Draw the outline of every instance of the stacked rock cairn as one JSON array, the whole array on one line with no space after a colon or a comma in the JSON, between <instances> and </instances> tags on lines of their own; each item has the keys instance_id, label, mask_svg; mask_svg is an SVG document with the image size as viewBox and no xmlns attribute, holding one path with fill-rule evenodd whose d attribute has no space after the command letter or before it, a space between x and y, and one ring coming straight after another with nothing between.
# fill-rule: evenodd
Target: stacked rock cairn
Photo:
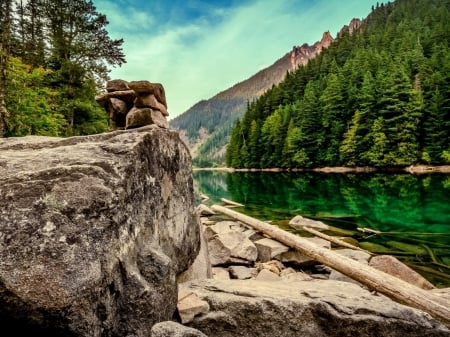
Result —
<instances>
[{"instance_id":1,"label":"stacked rock cairn","mask_svg":"<svg viewBox=\"0 0 450 337\"><path fill-rule=\"evenodd\" d=\"M107 81L106 92L95 97L95 99L105 110L109 114L110 125L113 130L137 128L147 125L155 124L160 127L165 128L170 128L166 118L169 114L167 110L167 105L164 87L159 83L152 83L148 81L133 81L129 82L119 79Z\"/></svg>"}]
</instances>

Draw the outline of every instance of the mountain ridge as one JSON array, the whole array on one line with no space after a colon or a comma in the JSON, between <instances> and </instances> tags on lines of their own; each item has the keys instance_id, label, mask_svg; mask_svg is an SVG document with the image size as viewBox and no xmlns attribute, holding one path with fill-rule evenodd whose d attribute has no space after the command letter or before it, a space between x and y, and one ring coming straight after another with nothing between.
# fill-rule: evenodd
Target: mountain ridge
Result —
<instances>
[{"instance_id":1,"label":"mountain ridge","mask_svg":"<svg viewBox=\"0 0 450 337\"><path fill-rule=\"evenodd\" d=\"M263 95L267 90L283 81L287 73L307 64L309 60L320 54L322 50L327 48L346 32L351 33L361 25L361 19L353 18L348 25L344 25L334 39L328 31L324 32L321 39L310 46L306 42L300 46L295 46L271 65L261 70L244 80L218 93L210 98L199 101L186 111L168 122L171 127L179 131L182 140L188 147L197 166L211 166L223 162L223 155L230 131L235 121L243 115L249 102ZM208 144L212 140L213 144Z\"/></svg>"}]
</instances>

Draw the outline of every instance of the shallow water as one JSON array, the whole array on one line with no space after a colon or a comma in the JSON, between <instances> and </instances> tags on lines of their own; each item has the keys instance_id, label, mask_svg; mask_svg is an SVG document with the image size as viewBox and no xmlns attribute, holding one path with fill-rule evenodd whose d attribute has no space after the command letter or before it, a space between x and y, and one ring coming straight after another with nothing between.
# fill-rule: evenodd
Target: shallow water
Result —
<instances>
[{"instance_id":1,"label":"shallow water","mask_svg":"<svg viewBox=\"0 0 450 337\"><path fill-rule=\"evenodd\" d=\"M420 273L438 287L450 287L450 175L440 174L425 175L368 173L339 174L327 173L238 172L232 173L215 171L194 171L193 175L197 191L210 197L209 204L221 203L220 198L226 198L246 205L236 210L262 220L270 220L287 230L295 231L286 224L293 216L298 215L322 221L335 228L327 234L349 236L357 240L363 248L376 253L388 253L395 256ZM380 231L380 234L363 233L362 228Z\"/></svg>"}]
</instances>

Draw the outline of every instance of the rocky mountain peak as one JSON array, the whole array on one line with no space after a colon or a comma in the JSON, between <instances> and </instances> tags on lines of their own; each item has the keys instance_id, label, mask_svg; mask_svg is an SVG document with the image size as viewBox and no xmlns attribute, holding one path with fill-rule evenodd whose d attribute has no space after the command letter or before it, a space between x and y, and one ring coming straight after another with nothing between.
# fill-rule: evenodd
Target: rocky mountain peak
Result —
<instances>
[{"instance_id":1,"label":"rocky mountain peak","mask_svg":"<svg viewBox=\"0 0 450 337\"><path fill-rule=\"evenodd\" d=\"M361 20L357 18L353 18L350 22L349 25L344 25L338 34L338 38L340 38L342 35L346 33L351 34L355 31L361 27L362 22Z\"/></svg>"},{"instance_id":2,"label":"rocky mountain peak","mask_svg":"<svg viewBox=\"0 0 450 337\"><path fill-rule=\"evenodd\" d=\"M323 33L321 40L310 46L306 43L300 46L294 46L290 52L291 66L291 70L294 70L301 66L303 66L307 64L309 60L320 54L322 50L327 48L346 33L352 34L355 31L361 27L362 21L357 18L353 18L348 25L344 25L337 35L336 39L332 37L331 33L327 31Z\"/></svg>"},{"instance_id":3,"label":"rocky mountain peak","mask_svg":"<svg viewBox=\"0 0 450 337\"><path fill-rule=\"evenodd\" d=\"M313 58L319 54L324 48L328 48L335 40L331 35L329 31L323 33L322 39L314 44L315 45L310 46L306 43L299 47L298 46L294 46L291 52L291 70L296 70L299 66L303 66L307 64L309 60Z\"/></svg>"},{"instance_id":4,"label":"rocky mountain peak","mask_svg":"<svg viewBox=\"0 0 450 337\"><path fill-rule=\"evenodd\" d=\"M324 48L328 48L335 40L331 35L329 31L327 31L323 33L323 35L321 41L317 42L314 46L320 51Z\"/></svg>"}]
</instances>

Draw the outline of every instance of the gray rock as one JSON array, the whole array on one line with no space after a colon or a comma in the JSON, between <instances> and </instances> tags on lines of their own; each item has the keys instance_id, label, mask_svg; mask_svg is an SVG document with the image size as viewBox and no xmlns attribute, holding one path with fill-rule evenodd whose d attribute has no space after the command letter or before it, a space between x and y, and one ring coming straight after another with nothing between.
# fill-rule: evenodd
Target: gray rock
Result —
<instances>
[{"instance_id":1,"label":"gray rock","mask_svg":"<svg viewBox=\"0 0 450 337\"><path fill-rule=\"evenodd\" d=\"M233 279L249 279L257 275L257 271L256 268L251 268L243 266L230 266L228 269Z\"/></svg>"},{"instance_id":2,"label":"gray rock","mask_svg":"<svg viewBox=\"0 0 450 337\"><path fill-rule=\"evenodd\" d=\"M312 279L313 278L309 275L303 272L295 272L297 273L292 273L284 275L281 275L283 279L287 280L296 281L311 281Z\"/></svg>"},{"instance_id":3,"label":"gray rock","mask_svg":"<svg viewBox=\"0 0 450 337\"><path fill-rule=\"evenodd\" d=\"M306 226L317 230L320 231L328 230L329 228L330 227L322 222L302 217L303 216L297 215L289 221L289 225L294 228L297 229L302 230L302 228Z\"/></svg>"},{"instance_id":4,"label":"gray rock","mask_svg":"<svg viewBox=\"0 0 450 337\"><path fill-rule=\"evenodd\" d=\"M289 263L294 264L300 266L308 266L318 264L315 260L304 254L294 249L290 249L289 251L276 255L274 258L284 263ZM320 238L313 237L311 238L303 238L324 248L331 249L331 245L330 242Z\"/></svg>"},{"instance_id":5,"label":"gray rock","mask_svg":"<svg viewBox=\"0 0 450 337\"><path fill-rule=\"evenodd\" d=\"M170 319L175 311L177 300L176 275L188 269L196 257L200 247L200 225L195 209L190 154L176 132L150 126L141 129L118 131L90 136L65 138L39 137L8 138L0 140L0 317L3 329L30 329L29 334L41 327L49 335L86 336L127 336L148 337L151 327L156 322Z\"/></svg>"},{"instance_id":6,"label":"gray rock","mask_svg":"<svg viewBox=\"0 0 450 337\"><path fill-rule=\"evenodd\" d=\"M350 283L334 281L292 281L264 282L253 280L209 280L190 283L188 288L210 304L210 312L195 319L189 325L210 336L221 337L299 337L339 337L343 336L386 337L441 337L450 335L450 331L443 325L432 318L426 313L397 303L385 297L377 296L362 288Z\"/></svg>"},{"instance_id":7,"label":"gray rock","mask_svg":"<svg viewBox=\"0 0 450 337\"><path fill-rule=\"evenodd\" d=\"M151 94L153 94L159 102L163 104L165 108L167 108L167 104L164 87L159 83L152 83L145 80L139 81L132 81L128 83L129 88L135 91L138 96L145 96Z\"/></svg>"},{"instance_id":8,"label":"gray rock","mask_svg":"<svg viewBox=\"0 0 450 337\"><path fill-rule=\"evenodd\" d=\"M228 270L227 268L219 267L212 267L212 271L213 279L230 279L230 275Z\"/></svg>"},{"instance_id":9,"label":"gray rock","mask_svg":"<svg viewBox=\"0 0 450 337\"><path fill-rule=\"evenodd\" d=\"M245 263L254 262L257 257L257 250L254 244L248 239L244 233L240 232L231 231L226 233L218 234L210 239L208 242L208 247L210 254L210 258L212 266L236 263Z\"/></svg>"},{"instance_id":10,"label":"gray rock","mask_svg":"<svg viewBox=\"0 0 450 337\"><path fill-rule=\"evenodd\" d=\"M422 276L412 269L403 263L393 256L389 255L379 255L371 258L369 264L370 266L389 274L399 278L409 283L426 290L435 289L434 285L432 284Z\"/></svg>"},{"instance_id":11,"label":"gray rock","mask_svg":"<svg viewBox=\"0 0 450 337\"><path fill-rule=\"evenodd\" d=\"M220 221L209 227L215 234L220 234L227 233L231 231L231 226L229 225L234 224L234 223L230 221Z\"/></svg>"},{"instance_id":12,"label":"gray rock","mask_svg":"<svg viewBox=\"0 0 450 337\"><path fill-rule=\"evenodd\" d=\"M122 91L129 90L128 82L120 79L113 79L115 80L111 80L106 83L106 88L107 92Z\"/></svg>"},{"instance_id":13,"label":"gray rock","mask_svg":"<svg viewBox=\"0 0 450 337\"><path fill-rule=\"evenodd\" d=\"M169 127L168 122L159 110L155 110L150 108L140 108L134 107L126 114L126 123L125 128L128 129L142 127L148 125L156 124L159 127L168 129Z\"/></svg>"},{"instance_id":14,"label":"gray rock","mask_svg":"<svg viewBox=\"0 0 450 337\"><path fill-rule=\"evenodd\" d=\"M281 279L281 278L278 274L273 272L268 269L262 269L258 274L255 279L261 281L280 281Z\"/></svg>"},{"instance_id":15,"label":"gray rock","mask_svg":"<svg viewBox=\"0 0 450 337\"><path fill-rule=\"evenodd\" d=\"M177 305L178 313L181 319L181 322L184 324L192 321L196 315L200 315L209 311L209 303L201 299L194 293L188 289L184 288L185 287L180 287L178 294L178 301Z\"/></svg>"},{"instance_id":16,"label":"gray rock","mask_svg":"<svg viewBox=\"0 0 450 337\"><path fill-rule=\"evenodd\" d=\"M258 261L265 262L272 260L276 256L285 252L289 251L289 247L275 240L267 238L264 238L254 242L255 246L257 247L258 253Z\"/></svg>"},{"instance_id":17,"label":"gray rock","mask_svg":"<svg viewBox=\"0 0 450 337\"><path fill-rule=\"evenodd\" d=\"M171 321L166 321L155 324L152 328L151 331L151 337L209 337L200 331L192 328L187 327L181 324Z\"/></svg>"},{"instance_id":18,"label":"gray rock","mask_svg":"<svg viewBox=\"0 0 450 337\"><path fill-rule=\"evenodd\" d=\"M349 249L335 249L334 252L347 257L364 264L368 264L369 258L370 260L371 255L365 252L357 250ZM363 286L360 282L356 281L349 277L331 268L331 271L329 277L330 280L333 280L349 282L357 284L361 286Z\"/></svg>"},{"instance_id":19,"label":"gray rock","mask_svg":"<svg viewBox=\"0 0 450 337\"><path fill-rule=\"evenodd\" d=\"M186 282L190 280L205 279L212 278L212 270L211 263L209 257L208 245L203 230L201 230L201 244L199 253L197 257L193 263L188 270L184 272L177 277L177 282L180 283Z\"/></svg>"}]
</instances>

